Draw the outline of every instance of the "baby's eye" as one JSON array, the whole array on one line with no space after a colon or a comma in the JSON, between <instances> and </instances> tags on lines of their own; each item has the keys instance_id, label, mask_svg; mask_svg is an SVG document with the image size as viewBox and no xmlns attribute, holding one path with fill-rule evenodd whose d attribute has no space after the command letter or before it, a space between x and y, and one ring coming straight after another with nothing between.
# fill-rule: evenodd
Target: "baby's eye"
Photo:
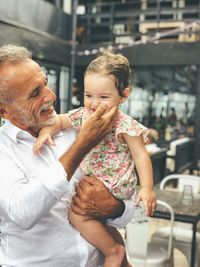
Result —
<instances>
[{"instance_id":1,"label":"baby's eye","mask_svg":"<svg viewBox=\"0 0 200 267\"><path fill-rule=\"evenodd\" d=\"M102 99L107 99L109 97L107 96L101 96Z\"/></svg>"},{"instance_id":2,"label":"baby's eye","mask_svg":"<svg viewBox=\"0 0 200 267\"><path fill-rule=\"evenodd\" d=\"M85 94L85 98L86 97L90 98L92 96L88 94Z\"/></svg>"}]
</instances>

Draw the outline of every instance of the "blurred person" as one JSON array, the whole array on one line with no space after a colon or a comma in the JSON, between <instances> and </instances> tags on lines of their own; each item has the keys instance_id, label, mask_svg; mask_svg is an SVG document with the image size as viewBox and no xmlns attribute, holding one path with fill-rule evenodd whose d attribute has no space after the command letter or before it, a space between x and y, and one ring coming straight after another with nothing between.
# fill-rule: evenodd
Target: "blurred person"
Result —
<instances>
[{"instance_id":1,"label":"blurred person","mask_svg":"<svg viewBox=\"0 0 200 267\"><path fill-rule=\"evenodd\" d=\"M162 107L161 112L159 117L156 117L156 119L155 123L154 128L158 131L160 139L164 139L165 137L165 132L167 124L166 119L166 113L164 107Z\"/></svg>"},{"instance_id":2,"label":"blurred person","mask_svg":"<svg viewBox=\"0 0 200 267\"><path fill-rule=\"evenodd\" d=\"M177 118L176 111L174 107L171 107L170 112L170 116L169 114L167 122L169 126L174 127L176 126L177 122Z\"/></svg>"},{"instance_id":3,"label":"blurred person","mask_svg":"<svg viewBox=\"0 0 200 267\"><path fill-rule=\"evenodd\" d=\"M156 117L155 113L152 107L149 108L149 112L148 115L149 113L148 118L148 127L150 128L154 128L155 127Z\"/></svg>"}]
</instances>

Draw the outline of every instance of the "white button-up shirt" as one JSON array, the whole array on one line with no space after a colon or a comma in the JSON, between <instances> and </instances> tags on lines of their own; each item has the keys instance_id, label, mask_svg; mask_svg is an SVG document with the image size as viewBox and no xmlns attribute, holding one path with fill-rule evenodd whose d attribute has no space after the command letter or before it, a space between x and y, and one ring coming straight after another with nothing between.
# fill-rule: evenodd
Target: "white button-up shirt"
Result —
<instances>
[{"instance_id":1,"label":"white button-up shirt","mask_svg":"<svg viewBox=\"0 0 200 267\"><path fill-rule=\"evenodd\" d=\"M94 267L101 266L102 260L98 251L83 238L70 224L67 217L67 211L70 206L71 198L74 192L74 187L81 178L81 171L77 170L69 183L67 180L67 175L59 161L60 156L72 145L76 137L76 130L72 129L61 132L54 137L57 146L50 146L44 145L39 156L35 156L31 150L36 139L27 132L20 129L7 121L4 126L0 128L0 242L0 262L1 266L28 267ZM134 207L132 200L125 201L126 208L122 217L110 222L113 226L123 227L130 219L133 215Z\"/></svg>"}]
</instances>

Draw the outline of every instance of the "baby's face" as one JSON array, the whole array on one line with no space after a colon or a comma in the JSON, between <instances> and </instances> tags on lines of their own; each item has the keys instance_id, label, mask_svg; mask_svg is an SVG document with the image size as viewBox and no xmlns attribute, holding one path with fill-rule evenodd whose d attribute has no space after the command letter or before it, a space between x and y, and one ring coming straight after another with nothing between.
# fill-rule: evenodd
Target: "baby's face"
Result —
<instances>
[{"instance_id":1,"label":"baby's face","mask_svg":"<svg viewBox=\"0 0 200 267\"><path fill-rule=\"evenodd\" d=\"M93 113L101 103L105 103L107 106L107 111L109 111L112 107L117 106L122 102L123 97L120 96L117 89L115 85L115 80L114 76L110 75L105 75L94 73L90 73L85 75L84 82L84 104L87 109L89 113Z\"/></svg>"}]
</instances>

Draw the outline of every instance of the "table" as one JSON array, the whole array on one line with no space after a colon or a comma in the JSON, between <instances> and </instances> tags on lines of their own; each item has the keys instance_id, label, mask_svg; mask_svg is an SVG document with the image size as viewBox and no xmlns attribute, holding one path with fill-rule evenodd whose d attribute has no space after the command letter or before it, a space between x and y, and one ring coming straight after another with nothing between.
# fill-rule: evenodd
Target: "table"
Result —
<instances>
[{"instance_id":1,"label":"table","mask_svg":"<svg viewBox=\"0 0 200 267\"><path fill-rule=\"evenodd\" d=\"M187 205L183 205L181 201L181 192L177 192L164 190L159 189L156 185L154 189L158 200L159 199L166 202L174 209L175 217L175 221L178 221L192 224L193 233L192 237L191 254L191 258L190 267L195 267L195 262L196 240L196 234L197 224L200 220L200 195L198 194L194 194L193 197L194 198L192 203L188 203ZM154 217L165 219L169 219L169 215L165 211L160 208L158 208L154 215Z\"/></svg>"}]
</instances>

